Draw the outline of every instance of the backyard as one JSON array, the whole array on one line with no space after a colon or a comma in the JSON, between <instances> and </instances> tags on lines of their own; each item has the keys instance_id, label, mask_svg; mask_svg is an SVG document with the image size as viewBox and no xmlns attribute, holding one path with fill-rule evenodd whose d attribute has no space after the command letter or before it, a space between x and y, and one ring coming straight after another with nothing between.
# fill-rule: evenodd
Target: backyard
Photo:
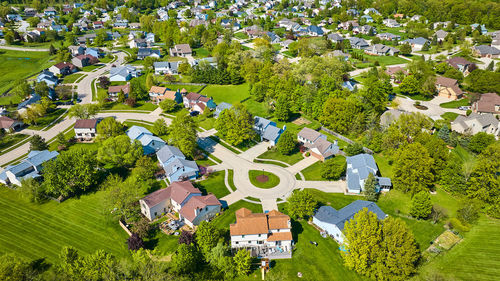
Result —
<instances>
[{"instance_id":1,"label":"backyard","mask_svg":"<svg viewBox=\"0 0 500 281\"><path fill-rule=\"evenodd\" d=\"M74 73L70 75L64 77L64 79L62 83L67 84L69 84L76 83L74 82L81 78L83 79L82 77L86 76L86 74L80 73Z\"/></svg>"},{"instance_id":2,"label":"backyard","mask_svg":"<svg viewBox=\"0 0 500 281\"><path fill-rule=\"evenodd\" d=\"M249 84L244 84L238 85L209 85L199 93L208 97L212 97L216 103L226 102L232 104L239 102L241 102L250 96L249 91Z\"/></svg>"},{"instance_id":3,"label":"backyard","mask_svg":"<svg viewBox=\"0 0 500 281\"><path fill-rule=\"evenodd\" d=\"M200 181L195 183L196 187L197 187L205 194L211 193L215 195L218 199L220 199L230 193L228 189L226 187L224 181L225 171L220 171L218 172L212 173L206 180Z\"/></svg>"}]
</instances>

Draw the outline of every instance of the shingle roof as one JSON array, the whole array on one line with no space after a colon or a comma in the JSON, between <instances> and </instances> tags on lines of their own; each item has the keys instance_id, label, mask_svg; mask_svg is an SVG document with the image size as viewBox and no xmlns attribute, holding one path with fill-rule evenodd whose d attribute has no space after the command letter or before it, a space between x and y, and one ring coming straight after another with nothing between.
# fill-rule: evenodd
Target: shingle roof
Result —
<instances>
[{"instance_id":1,"label":"shingle roof","mask_svg":"<svg viewBox=\"0 0 500 281\"><path fill-rule=\"evenodd\" d=\"M241 235L262 234L266 234L270 232L270 229L286 229L290 228L289 221L290 220L289 216L275 210L273 210L267 214L261 213L254 213L246 208L242 208L236 211L236 223L230 225L230 235ZM278 234L274 239L278 239Z\"/></svg>"},{"instance_id":2,"label":"shingle roof","mask_svg":"<svg viewBox=\"0 0 500 281\"><path fill-rule=\"evenodd\" d=\"M190 181L183 181L181 182L175 182L171 183L169 187L167 187L171 189L170 197L176 202L180 204L181 203L191 194L201 194L200 190L194 187Z\"/></svg>"},{"instance_id":3,"label":"shingle roof","mask_svg":"<svg viewBox=\"0 0 500 281\"><path fill-rule=\"evenodd\" d=\"M156 154L158 159L161 163L165 163L168 160L173 157L181 158L185 158L184 154L176 147L174 146L166 145L160 149Z\"/></svg>"},{"instance_id":4,"label":"shingle roof","mask_svg":"<svg viewBox=\"0 0 500 281\"><path fill-rule=\"evenodd\" d=\"M141 199L145 202L147 206L151 208L152 207L166 200L170 199L172 189L167 187L168 188L161 189L151 193Z\"/></svg>"},{"instance_id":5,"label":"shingle roof","mask_svg":"<svg viewBox=\"0 0 500 281\"><path fill-rule=\"evenodd\" d=\"M130 139L134 140L136 139L143 134L147 134L152 135L152 134L150 131L143 127L134 125L127 131L127 137L128 135Z\"/></svg>"},{"instance_id":6,"label":"shingle roof","mask_svg":"<svg viewBox=\"0 0 500 281\"><path fill-rule=\"evenodd\" d=\"M91 128L95 129L97 125L98 121L97 119L79 119L75 121L74 129L75 128Z\"/></svg>"},{"instance_id":7,"label":"shingle roof","mask_svg":"<svg viewBox=\"0 0 500 281\"><path fill-rule=\"evenodd\" d=\"M281 129L274 126L267 126L264 131L262 135L263 138L268 140L275 141L280 135L282 131Z\"/></svg>"},{"instance_id":8,"label":"shingle roof","mask_svg":"<svg viewBox=\"0 0 500 281\"><path fill-rule=\"evenodd\" d=\"M0 128L7 129L5 128L10 128L16 121L8 117L4 116L0 116Z\"/></svg>"},{"instance_id":9,"label":"shingle roof","mask_svg":"<svg viewBox=\"0 0 500 281\"><path fill-rule=\"evenodd\" d=\"M371 212L377 215L377 219L384 219L387 215L373 202L361 200L356 200L338 211L329 206L323 206L319 208L317 212L314 216L317 220L328 223L336 225L339 229L343 230L345 223L354 217L354 215L364 208L366 208Z\"/></svg>"},{"instance_id":10,"label":"shingle roof","mask_svg":"<svg viewBox=\"0 0 500 281\"><path fill-rule=\"evenodd\" d=\"M298 136L304 139L308 140L312 142L316 141L322 134L315 130L305 127L298 133Z\"/></svg>"},{"instance_id":11,"label":"shingle roof","mask_svg":"<svg viewBox=\"0 0 500 281\"><path fill-rule=\"evenodd\" d=\"M494 93L485 93L487 94L482 94L479 99L476 103L476 109L478 112L482 112L495 113L498 111L494 109L496 106L500 106L500 97L498 94Z\"/></svg>"},{"instance_id":12,"label":"shingle roof","mask_svg":"<svg viewBox=\"0 0 500 281\"><path fill-rule=\"evenodd\" d=\"M222 205L219 201L213 194L208 194L210 195L202 196L194 196L181 208L179 212L183 217L192 222L196 217L195 212L196 209L202 209L208 206L220 206Z\"/></svg>"}]
</instances>

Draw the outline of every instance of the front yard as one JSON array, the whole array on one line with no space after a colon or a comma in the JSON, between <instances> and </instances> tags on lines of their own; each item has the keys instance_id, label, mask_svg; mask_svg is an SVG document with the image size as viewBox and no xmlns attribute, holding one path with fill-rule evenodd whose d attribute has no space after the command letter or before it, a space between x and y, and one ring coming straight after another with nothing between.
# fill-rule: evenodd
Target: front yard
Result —
<instances>
[{"instance_id":1,"label":"front yard","mask_svg":"<svg viewBox=\"0 0 500 281\"><path fill-rule=\"evenodd\" d=\"M323 178L321 175L321 171L323 163L324 162L318 161L301 171L304 176L305 180L312 181L328 181L328 179ZM343 156L339 155L333 158L335 162L340 163L344 163L345 165L346 160L347 159Z\"/></svg>"},{"instance_id":2,"label":"front yard","mask_svg":"<svg viewBox=\"0 0 500 281\"><path fill-rule=\"evenodd\" d=\"M300 161L304 158L302 154L298 149L292 154L290 155L284 155L280 153L277 149L273 148L273 149L267 151L257 157L257 158L262 159L269 159L281 161L290 164L288 165L292 165Z\"/></svg>"}]
</instances>

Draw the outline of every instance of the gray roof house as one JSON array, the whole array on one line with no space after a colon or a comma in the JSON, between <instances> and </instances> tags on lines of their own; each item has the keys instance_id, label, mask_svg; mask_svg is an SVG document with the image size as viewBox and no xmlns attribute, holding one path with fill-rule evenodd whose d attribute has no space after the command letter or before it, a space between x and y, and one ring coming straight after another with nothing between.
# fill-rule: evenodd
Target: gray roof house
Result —
<instances>
[{"instance_id":1,"label":"gray roof house","mask_svg":"<svg viewBox=\"0 0 500 281\"><path fill-rule=\"evenodd\" d=\"M136 140L140 142L143 148L144 155L152 154L156 152L166 145L165 141L158 137L153 135L150 131L143 127L134 125L126 132L127 136L131 139L132 142Z\"/></svg>"},{"instance_id":2,"label":"gray roof house","mask_svg":"<svg viewBox=\"0 0 500 281\"><path fill-rule=\"evenodd\" d=\"M470 134L474 135L480 132L483 132L494 135L498 140L500 136L500 122L496 119L494 114L488 113L481 114L473 113L468 116L459 115L451 124L451 129L462 134Z\"/></svg>"},{"instance_id":3,"label":"gray roof house","mask_svg":"<svg viewBox=\"0 0 500 281\"><path fill-rule=\"evenodd\" d=\"M174 62L163 61L161 62L154 62L153 65L155 70L155 74L157 75L168 74L178 74L178 66L179 66L181 62L178 61Z\"/></svg>"},{"instance_id":4,"label":"gray roof house","mask_svg":"<svg viewBox=\"0 0 500 281\"><path fill-rule=\"evenodd\" d=\"M498 58L500 55L500 50L494 47L486 45L478 45L480 46L475 46L473 47L473 51L478 55L482 57L494 58Z\"/></svg>"},{"instance_id":5,"label":"gray roof house","mask_svg":"<svg viewBox=\"0 0 500 281\"><path fill-rule=\"evenodd\" d=\"M344 38L339 34L337 33L331 33L329 34L328 34L327 38L333 42L334 43L339 43L346 39Z\"/></svg>"},{"instance_id":6,"label":"gray roof house","mask_svg":"<svg viewBox=\"0 0 500 281\"><path fill-rule=\"evenodd\" d=\"M344 243L344 236L342 232L345 226L345 223L354 218L357 213L365 208L376 215L379 220L385 219L388 216L380 209L376 203L362 200L357 200L339 210L334 209L330 206L321 206L317 211L313 217L313 223L341 244Z\"/></svg>"},{"instance_id":7,"label":"gray roof house","mask_svg":"<svg viewBox=\"0 0 500 281\"><path fill-rule=\"evenodd\" d=\"M279 139L285 128L283 130L277 127L276 128L276 123L269 120L258 116L254 116L254 129L261 138L261 141L265 141L263 140L269 141L272 146L276 145Z\"/></svg>"},{"instance_id":8,"label":"gray roof house","mask_svg":"<svg viewBox=\"0 0 500 281\"><path fill-rule=\"evenodd\" d=\"M124 65L126 66L122 66L112 67L110 70L109 77L110 81L128 81L133 78L136 77L140 76L141 73L142 72L135 67L130 65Z\"/></svg>"},{"instance_id":9,"label":"gray roof house","mask_svg":"<svg viewBox=\"0 0 500 281\"><path fill-rule=\"evenodd\" d=\"M376 163L372 155L368 154L360 154L350 157L346 157L347 167L346 175L347 187L349 193L360 194L363 190L365 181L368 177L370 173L374 175L377 181L377 185L376 186L377 192L384 191L388 191L392 184L390 178L380 177L377 176L378 168Z\"/></svg>"},{"instance_id":10,"label":"gray roof house","mask_svg":"<svg viewBox=\"0 0 500 281\"><path fill-rule=\"evenodd\" d=\"M233 106L230 104L225 102L221 102L223 103L218 104L214 112L214 118L219 118L217 117L221 114L223 110L229 109Z\"/></svg>"},{"instance_id":11,"label":"gray roof house","mask_svg":"<svg viewBox=\"0 0 500 281\"><path fill-rule=\"evenodd\" d=\"M160 50L153 49L149 48L139 48L138 51L137 55L137 59L144 59L147 57L160 58Z\"/></svg>"},{"instance_id":12,"label":"gray roof house","mask_svg":"<svg viewBox=\"0 0 500 281\"><path fill-rule=\"evenodd\" d=\"M376 44L365 49L365 52L369 54L381 56L390 55L392 56L400 52L399 51L399 50L393 47L388 46L381 44Z\"/></svg>"},{"instance_id":13,"label":"gray roof house","mask_svg":"<svg viewBox=\"0 0 500 281\"><path fill-rule=\"evenodd\" d=\"M412 47L412 51L421 51L425 44L430 44L430 41L422 37L418 37L418 38L411 39L407 39L400 42L400 44L404 44L407 43Z\"/></svg>"},{"instance_id":14,"label":"gray roof house","mask_svg":"<svg viewBox=\"0 0 500 281\"><path fill-rule=\"evenodd\" d=\"M364 49L370 46L369 45L364 39L356 37L350 37L349 40L352 48L357 49Z\"/></svg>"},{"instance_id":15,"label":"gray roof house","mask_svg":"<svg viewBox=\"0 0 500 281\"><path fill-rule=\"evenodd\" d=\"M42 169L42 164L57 157L60 153L53 151L43 150L45 151L32 151L28 154L27 159L24 160L19 164L12 166L8 166L0 175L0 183L9 184L20 185L23 179L31 178L35 178L39 177Z\"/></svg>"},{"instance_id":16,"label":"gray roof house","mask_svg":"<svg viewBox=\"0 0 500 281\"><path fill-rule=\"evenodd\" d=\"M199 169L195 161L186 160L184 155L177 147L166 145L156 152L157 157L166 174L167 179L171 182L187 180L191 179L195 179L199 173Z\"/></svg>"},{"instance_id":17,"label":"gray roof house","mask_svg":"<svg viewBox=\"0 0 500 281\"><path fill-rule=\"evenodd\" d=\"M327 140L326 136L316 131L309 128L305 127L297 134L297 138L299 142L309 149L310 149L311 155L323 161L332 157L339 152L339 148L337 142L332 143Z\"/></svg>"},{"instance_id":18,"label":"gray roof house","mask_svg":"<svg viewBox=\"0 0 500 281\"><path fill-rule=\"evenodd\" d=\"M389 41L396 40L400 40L401 38L401 36L386 32L387 33L381 33L376 35L376 37L380 38L382 40L391 40Z\"/></svg>"}]
</instances>

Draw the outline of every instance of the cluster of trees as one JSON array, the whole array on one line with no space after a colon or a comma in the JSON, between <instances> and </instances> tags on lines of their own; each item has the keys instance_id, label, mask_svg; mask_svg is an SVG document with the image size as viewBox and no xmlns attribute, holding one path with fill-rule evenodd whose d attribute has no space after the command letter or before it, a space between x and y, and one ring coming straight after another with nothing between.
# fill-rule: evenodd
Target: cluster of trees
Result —
<instances>
[{"instance_id":1,"label":"cluster of trees","mask_svg":"<svg viewBox=\"0 0 500 281\"><path fill-rule=\"evenodd\" d=\"M238 145L244 142L252 139L255 135L253 128L254 120L252 115L248 111L244 105L239 103L234 105L229 109L226 109L221 112L215 124L215 127L218 132L218 136L222 138L232 145Z\"/></svg>"}]
</instances>

